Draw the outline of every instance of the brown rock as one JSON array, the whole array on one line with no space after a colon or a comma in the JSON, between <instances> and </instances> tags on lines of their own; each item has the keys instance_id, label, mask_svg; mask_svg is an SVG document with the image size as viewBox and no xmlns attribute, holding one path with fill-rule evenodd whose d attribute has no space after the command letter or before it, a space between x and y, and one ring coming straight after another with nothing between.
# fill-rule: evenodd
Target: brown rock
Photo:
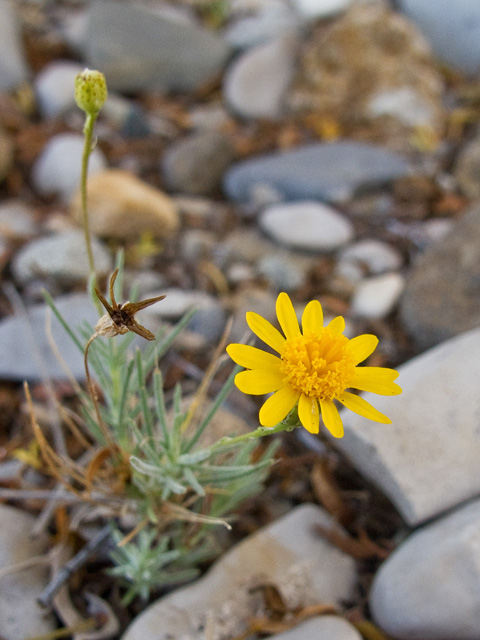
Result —
<instances>
[{"instance_id":1,"label":"brown rock","mask_svg":"<svg viewBox=\"0 0 480 640\"><path fill-rule=\"evenodd\" d=\"M129 172L117 169L110 169L89 177L88 188L88 202L90 226L93 234L100 236L120 239L135 238L148 231L158 238L168 237L176 231L179 225L179 218L177 209L170 197L158 190L145 183ZM82 215L80 194L78 191L71 204L71 215L78 224L82 224Z\"/></svg>"}]
</instances>

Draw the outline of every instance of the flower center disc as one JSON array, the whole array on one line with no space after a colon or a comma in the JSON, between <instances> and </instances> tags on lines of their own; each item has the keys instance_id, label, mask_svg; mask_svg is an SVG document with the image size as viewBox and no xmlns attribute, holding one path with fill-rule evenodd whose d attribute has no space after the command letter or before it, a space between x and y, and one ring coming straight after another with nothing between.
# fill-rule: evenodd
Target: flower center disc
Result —
<instances>
[{"instance_id":1,"label":"flower center disc","mask_svg":"<svg viewBox=\"0 0 480 640\"><path fill-rule=\"evenodd\" d=\"M325 400L331 400L348 388L355 370L355 362L348 349L348 339L344 335L336 333L325 327L320 333L308 333L286 341L281 358L280 372L284 377L285 385L310 397Z\"/></svg>"}]
</instances>

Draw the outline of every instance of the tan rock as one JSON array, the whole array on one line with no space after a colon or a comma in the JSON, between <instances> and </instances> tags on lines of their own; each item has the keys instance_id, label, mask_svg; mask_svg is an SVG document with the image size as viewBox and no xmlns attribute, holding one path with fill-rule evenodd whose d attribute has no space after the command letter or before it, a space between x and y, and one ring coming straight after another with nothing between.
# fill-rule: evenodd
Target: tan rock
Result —
<instances>
[{"instance_id":1,"label":"tan rock","mask_svg":"<svg viewBox=\"0 0 480 640\"><path fill-rule=\"evenodd\" d=\"M322 135L332 134L332 127L336 134L386 144L395 149L404 149L412 144L434 145L443 133L446 117L442 102L444 83L426 41L415 26L403 16L382 5L356 2L349 11L328 26L319 26L306 43L299 61L299 69L289 94L287 102L292 112L303 115L311 126Z\"/></svg>"},{"instance_id":2,"label":"tan rock","mask_svg":"<svg viewBox=\"0 0 480 640\"><path fill-rule=\"evenodd\" d=\"M93 234L100 236L120 239L135 238L148 231L158 238L168 237L176 231L179 225L179 218L176 206L170 197L142 181L128 171L116 169L109 169L89 177L88 186L88 202L90 226ZM72 201L70 211L74 220L81 225L82 215L80 192L77 192Z\"/></svg>"}]
</instances>

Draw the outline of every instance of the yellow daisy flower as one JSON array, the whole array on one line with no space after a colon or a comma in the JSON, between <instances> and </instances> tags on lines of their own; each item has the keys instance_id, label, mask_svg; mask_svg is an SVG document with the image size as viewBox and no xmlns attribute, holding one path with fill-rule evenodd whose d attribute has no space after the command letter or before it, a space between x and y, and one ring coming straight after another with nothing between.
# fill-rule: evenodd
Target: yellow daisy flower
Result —
<instances>
[{"instance_id":1,"label":"yellow daisy flower","mask_svg":"<svg viewBox=\"0 0 480 640\"><path fill-rule=\"evenodd\" d=\"M323 312L320 302L315 300L308 303L303 311L301 331L290 297L285 293L279 293L276 304L276 314L284 336L268 321L254 312L247 312L246 317L248 326L261 340L278 353L279 357L252 346L241 344L230 344L226 350L235 363L248 369L237 374L235 384L244 393L260 395L274 392L261 407L259 415L260 424L265 427L273 427L282 421L298 402L298 415L301 423L310 433L319 433L320 413L325 425L332 435L339 438L343 436L343 424L334 400L338 401L349 409L369 419L386 424L392 423L390 419L378 411L363 398L345 390L349 388L385 395L398 395L402 390L394 381L398 376L398 372L392 369L377 367L358 367L357 365L371 355L378 343L378 337L366 333L349 340L344 334L345 322L342 316L335 317L327 326L323 327Z\"/></svg>"}]
</instances>

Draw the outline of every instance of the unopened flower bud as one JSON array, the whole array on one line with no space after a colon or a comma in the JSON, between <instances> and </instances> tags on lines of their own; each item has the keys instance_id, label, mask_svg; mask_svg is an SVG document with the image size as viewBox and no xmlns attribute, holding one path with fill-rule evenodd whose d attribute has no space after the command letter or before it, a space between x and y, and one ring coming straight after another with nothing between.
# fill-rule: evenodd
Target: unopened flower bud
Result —
<instances>
[{"instance_id":1,"label":"unopened flower bud","mask_svg":"<svg viewBox=\"0 0 480 640\"><path fill-rule=\"evenodd\" d=\"M90 115L96 115L101 109L107 98L107 87L104 74L98 71L87 68L75 77L75 100L78 107Z\"/></svg>"}]
</instances>

